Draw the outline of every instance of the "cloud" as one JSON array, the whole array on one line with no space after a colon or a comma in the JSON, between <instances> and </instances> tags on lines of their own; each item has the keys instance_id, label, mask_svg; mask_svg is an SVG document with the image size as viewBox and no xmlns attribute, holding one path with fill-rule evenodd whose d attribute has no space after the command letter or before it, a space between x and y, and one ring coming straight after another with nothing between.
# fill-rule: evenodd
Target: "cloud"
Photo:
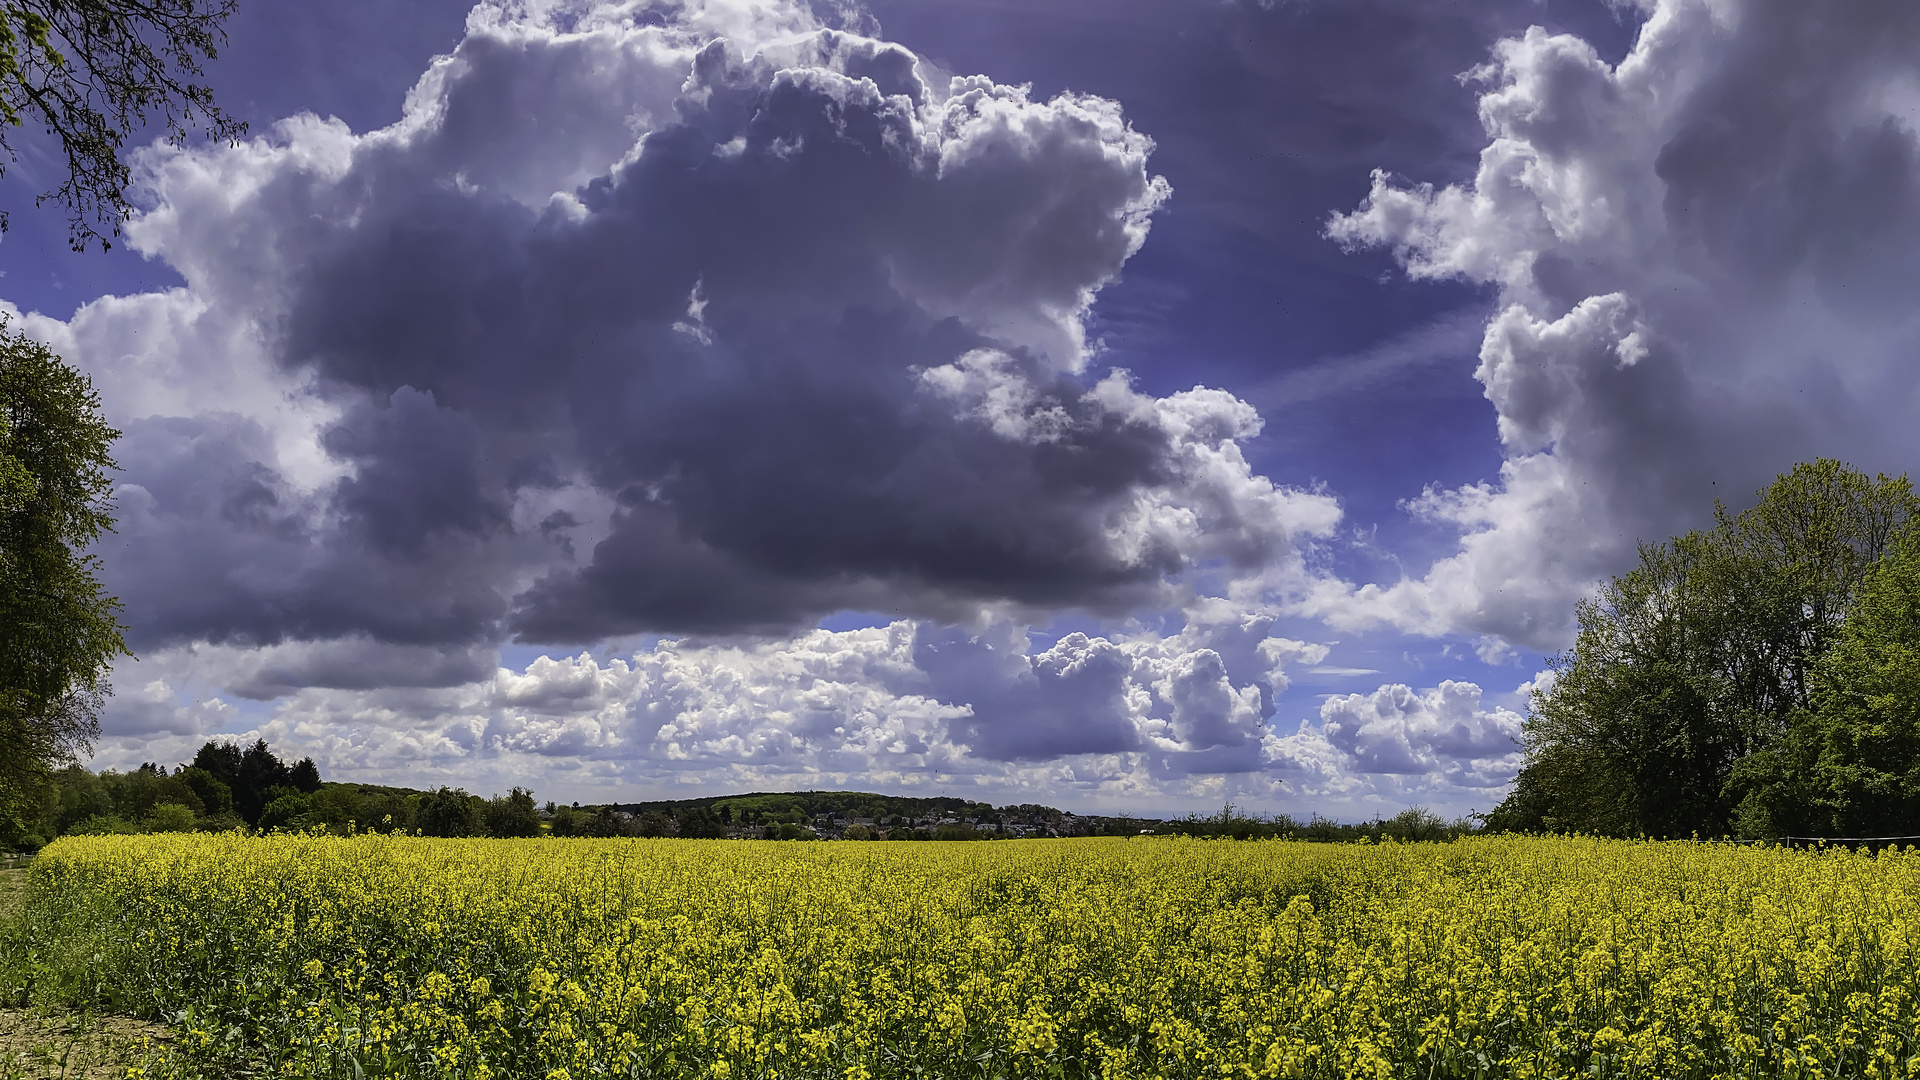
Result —
<instances>
[{"instance_id":1,"label":"cloud","mask_svg":"<svg viewBox=\"0 0 1920 1080\"><path fill-rule=\"evenodd\" d=\"M1217 600L1202 604L1179 633L1094 636L1075 631L1040 649L1018 623L994 622L969 630L902 619L884 627L838 632L817 629L789 639L704 643L670 639L622 657L537 657L516 673L483 651L397 647L365 638L261 647L195 645L128 666L122 683L148 679L147 690L109 710L109 736L160 730L189 734L207 730L188 719L228 696L259 701L283 698L274 714L342 725L434 729L461 754L593 757L644 776L748 768L764 776L914 772L993 777L1008 764L1030 769L1065 758L1120 757L1157 776L1257 771L1270 700L1287 686L1286 666L1325 657L1326 647L1270 636L1273 615L1235 611ZM1228 659L1253 672L1253 681L1230 677Z\"/></svg>"},{"instance_id":2,"label":"cloud","mask_svg":"<svg viewBox=\"0 0 1920 1080\"><path fill-rule=\"evenodd\" d=\"M1496 410L1506 459L1497 481L1423 493L1406 509L1461 536L1459 550L1397 585L1324 586L1310 606L1338 628L1388 625L1425 634L1474 633L1547 650L1568 642L1574 599L1633 561L1635 546L1705 523L1717 496L1737 507L1793 462L1826 455L1897 473L1912 459L1920 375L1908 361L1918 343L1907 290L1920 249L1920 207L1915 136L1920 18L1895 4L1831 11L1776 1L1648 0L1632 52L1611 66L1584 40L1537 29L1501 42L1472 77L1484 85L1479 111L1488 139L1472 181L1438 188L1378 174L1359 209L1332 219L1328 234L1348 246L1389 248L1413 278L1463 280L1492 288L1499 310L1486 325L1477 375Z\"/></svg>"},{"instance_id":3,"label":"cloud","mask_svg":"<svg viewBox=\"0 0 1920 1080\"><path fill-rule=\"evenodd\" d=\"M1078 609L1110 615L1185 601L1203 579L1302 589L1308 548L1331 535L1341 511L1329 495L1280 488L1254 472L1240 446L1261 431L1253 408L1217 389L1146 396L1121 371L1091 372L1084 325L1096 295L1140 246L1170 189L1146 165L1153 146L1110 100L1067 92L1044 101L981 76L938 80L905 48L824 26L810 7L714 3L481 4L457 47L426 70L394 126L357 135L339 121L297 115L237 149L149 147L138 159L151 206L127 228L135 248L180 270L184 289L93 301L68 321L24 320L98 380L123 441L120 531L101 546L107 584L124 598L137 647L365 640L454 652L505 640L582 643L651 632L784 635L838 609L882 611L952 622Z\"/></svg>"},{"instance_id":4,"label":"cloud","mask_svg":"<svg viewBox=\"0 0 1920 1080\"><path fill-rule=\"evenodd\" d=\"M460 686L493 676L498 660L495 650L477 647L455 648L396 645L361 636L308 643L304 642L238 650L224 673L223 690L243 698L265 702L309 687L356 690L379 688L436 688Z\"/></svg>"},{"instance_id":5,"label":"cloud","mask_svg":"<svg viewBox=\"0 0 1920 1080\"><path fill-rule=\"evenodd\" d=\"M1330 697L1321 707L1321 733L1326 741L1351 757L1356 771L1369 774L1438 775L1455 785L1489 789L1509 783L1520 765L1521 715L1503 708L1481 710L1481 688L1468 682L1446 681L1433 689L1419 693L1402 684L1388 684L1370 693Z\"/></svg>"},{"instance_id":6,"label":"cloud","mask_svg":"<svg viewBox=\"0 0 1920 1080\"><path fill-rule=\"evenodd\" d=\"M1025 628L1005 624L978 631L921 625L916 635L915 661L936 697L970 704L969 712L949 724L951 738L979 758L998 761L1041 761L1084 754L1125 754L1156 777L1167 778L1203 773L1250 773L1261 769L1261 742L1277 696L1289 686L1286 666L1325 658L1326 646L1271 636L1274 612L1243 610L1220 598L1206 598L1191 607L1179 632L1170 635L1140 632L1095 637L1079 631L1063 635L1048 648L1036 650Z\"/></svg>"},{"instance_id":7,"label":"cloud","mask_svg":"<svg viewBox=\"0 0 1920 1080\"><path fill-rule=\"evenodd\" d=\"M1325 660L1326 646L1273 635L1286 597L1304 592L1342 511L1325 491L1282 488L1255 472L1243 449L1264 423L1253 406L1217 388L1146 394L1085 340L1090 306L1140 246L1170 189L1147 168L1153 144L1108 100L1071 92L1047 99L980 77L944 79L901 47L831 29L799 6L698 3L656 10L643 5L480 6L462 43L421 77L398 124L368 133L304 114L235 149L150 147L140 160L151 207L127 231L137 249L180 270L184 288L91 301L65 322L30 313L20 321L95 377L122 438L118 530L100 549L142 660L121 665L100 764L189 756L215 732L294 745L339 778L504 787L534 774L562 790L839 784L926 789L953 783L1015 796L1123 800L1206 797L1221 780L1269 789L1270 727L1292 668ZM499 646L514 638L623 646L500 667ZM890 626L837 633L803 627L841 609L892 614ZM1044 638L1031 628L1067 611L1092 612L1105 628Z\"/></svg>"},{"instance_id":8,"label":"cloud","mask_svg":"<svg viewBox=\"0 0 1920 1080\"><path fill-rule=\"evenodd\" d=\"M215 697L183 702L164 678L150 680L136 687L123 688L115 698L102 726L102 733L109 742L131 743L137 753L145 753L153 740L191 738L222 730L235 720L236 709Z\"/></svg>"},{"instance_id":9,"label":"cloud","mask_svg":"<svg viewBox=\"0 0 1920 1080\"><path fill-rule=\"evenodd\" d=\"M1343 242L1395 249L1414 275L1469 279L1500 294L1480 359L1509 460L1489 483L1431 488L1404 504L1426 526L1463 536L1459 552L1416 580L1367 586L1328 577L1341 503L1324 489L1276 486L1247 457L1264 426L1256 407L1324 402L1444 359L1484 316L1456 317L1241 394L1117 372L1087 329L1172 196L1147 137L1111 99L948 75L834 4L483 3L456 49L430 64L392 127L359 133L328 117L292 116L239 148L145 150L140 175L150 209L128 229L137 250L180 270L182 289L93 301L68 320L21 320L97 378L122 441L121 529L101 550L143 657L122 669L104 762L191 749L212 730L290 741L340 777L505 786L531 777L574 791L838 784L1179 805L1242 791L1331 811L1385 797L1449 800L1498 782L1510 713L1482 708L1472 683L1415 691L1394 683L1303 720L1285 694L1296 673L1389 679L1371 668L1332 667L1302 613L1343 629L1376 626L1479 636L1483 658L1563 633L1565 601L1614 564L1649 522L1721 472L1686 440L1743 439L1752 410L1717 428L1701 420L1740 377L1702 384L1688 358L1708 323L1675 316L1707 293L1692 254L1643 279L1676 210L1608 192L1702 167L1640 144L1641 111L1615 71L1573 39L1536 35L1500 47L1483 111L1500 138L1482 183L1434 191L1378 177L1367 205L1334 226ZM1214 194L1267 200L1249 237L1301 211L1237 172ZM500 666L499 647L512 638L596 649ZM805 627L837 611L879 613L890 625L840 633ZM1349 124L1313 169L1388 140ZM1441 107L1422 97L1419 146L1453 146ZM1252 98L1208 111L1209 130L1238 129ZM1236 218L1231 199L1201 210L1212 236ZM1388 84L1360 79L1338 100L1366 104ZM1291 41L1295 23L1260 14L1262 33ZM1432 35L1409 32L1399 47L1425 57ZM1270 75L1274 52L1239 57Z\"/></svg>"}]
</instances>

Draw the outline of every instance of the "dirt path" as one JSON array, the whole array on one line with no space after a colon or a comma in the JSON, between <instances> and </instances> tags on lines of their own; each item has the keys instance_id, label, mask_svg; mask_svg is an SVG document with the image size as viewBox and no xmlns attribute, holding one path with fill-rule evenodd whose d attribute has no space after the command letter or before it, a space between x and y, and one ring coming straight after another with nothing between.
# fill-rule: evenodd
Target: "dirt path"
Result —
<instances>
[{"instance_id":1,"label":"dirt path","mask_svg":"<svg viewBox=\"0 0 1920 1080\"><path fill-rule=\"evenodd\" d=\"M129 1072L164 1051L170 1035L163 1026L123 1017L83 1017L54 1015L25 1010L0 1010L0 1080L123 1080Z\"/></svg>"},{"instance_id":2,"label":"dirt path","mask_svg":"<svg viewBox=\"0 0 1920 1080\"><path fill-rule=\"evenodd\" d=\"M27 874L26 869L0 869L0 919L10 919L17 913L24 896Z\"/></svg>"}]
</instances>

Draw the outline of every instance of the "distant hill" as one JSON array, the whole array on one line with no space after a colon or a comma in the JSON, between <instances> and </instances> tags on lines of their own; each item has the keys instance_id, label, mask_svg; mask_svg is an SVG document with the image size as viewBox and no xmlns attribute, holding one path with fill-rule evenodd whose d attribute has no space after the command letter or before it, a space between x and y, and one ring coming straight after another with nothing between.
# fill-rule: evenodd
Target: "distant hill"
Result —
<instances>
[{"instance_id":1,"label":"distant hill","mask_svg":"<svg viewBox=\"0 0 1920 1080\"><path fill-rule=\"evenodd\" d=\"M918 798L836 790L832 791L759 792L688 799L612 804L615 810L638 815L653 811L677 818L696 807L708 810L724 821L746 823L811 820L820 817L917 820L950 817L1039 824L1058 821L1075 816L1055 808L1031 804L996 807L989 803L949 797Z\"/></svg>"}]
</instances>

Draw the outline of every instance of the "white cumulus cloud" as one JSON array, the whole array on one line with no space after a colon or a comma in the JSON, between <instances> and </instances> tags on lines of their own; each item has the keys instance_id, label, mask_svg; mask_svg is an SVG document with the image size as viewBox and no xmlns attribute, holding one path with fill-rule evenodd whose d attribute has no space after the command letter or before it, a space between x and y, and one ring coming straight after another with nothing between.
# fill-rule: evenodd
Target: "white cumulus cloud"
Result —
<instances>
[{"instance_id":1,"label":"white cumulus cloud","mask_svg":"<svg viewBox=\"0 0 1920 1080\"><path fill-rule=\"evenodd\" d=\"M1920 342L1908 284L1920 263L1920 187L1912 88L1920 83L1920 20L1900 4L1833 9L1778 0L1646 0L1639 36L1625 59L1609 65L1586 41L1537 29L1500 43L1471 77L1485 86L1478 108L1488 139L1472 181L1441 187L1377 174L1361 207L1331 220L1329 234L1346 245L1388 247L1413 278L1460 279L1493 289L1500 309L1486 326L1477 375L1495 409L1506 462L1489 482L1423 493L1407 509L1461 534L1458 551L1400 583L1346 588L1325 582L1310 606L1337 627L1392 626L1421 633L1486 635L1541 649L1567 643L1574 599L1633 561L1635 546L1705 523L1717 496L1736 506L1797 461L1831 455L1869 469L1906 470L1919 446L1920 372L1910 361Z\"/></svg>"}]
</instances>

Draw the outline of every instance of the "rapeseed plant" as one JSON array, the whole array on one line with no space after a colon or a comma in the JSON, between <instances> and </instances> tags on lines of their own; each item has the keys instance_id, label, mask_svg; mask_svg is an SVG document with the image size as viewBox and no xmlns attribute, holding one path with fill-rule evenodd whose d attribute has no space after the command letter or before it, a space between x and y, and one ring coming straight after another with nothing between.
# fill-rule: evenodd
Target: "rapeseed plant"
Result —
<instances>
[{"instance_id":1,"label":"rapeseed plant","mask_svg":"<svg viewBox=\"0 0 1920 1080\"><path fill-rule=\"evenodd\" d=\"M1920 853L1816 851L1586 839L1476 838L1445 844L1328 845L1103 839L984 844L770 844L675 840L431 840L388 835L177 835L61 839L36 861L32 885L43 904L84 896L113 910L132 998L181 1029L181 1056L203 1066L321 1077L635 1077L874 1080L905 1078L1634 1077L1920 1077Z\"/></svg>"}]
</instances>

